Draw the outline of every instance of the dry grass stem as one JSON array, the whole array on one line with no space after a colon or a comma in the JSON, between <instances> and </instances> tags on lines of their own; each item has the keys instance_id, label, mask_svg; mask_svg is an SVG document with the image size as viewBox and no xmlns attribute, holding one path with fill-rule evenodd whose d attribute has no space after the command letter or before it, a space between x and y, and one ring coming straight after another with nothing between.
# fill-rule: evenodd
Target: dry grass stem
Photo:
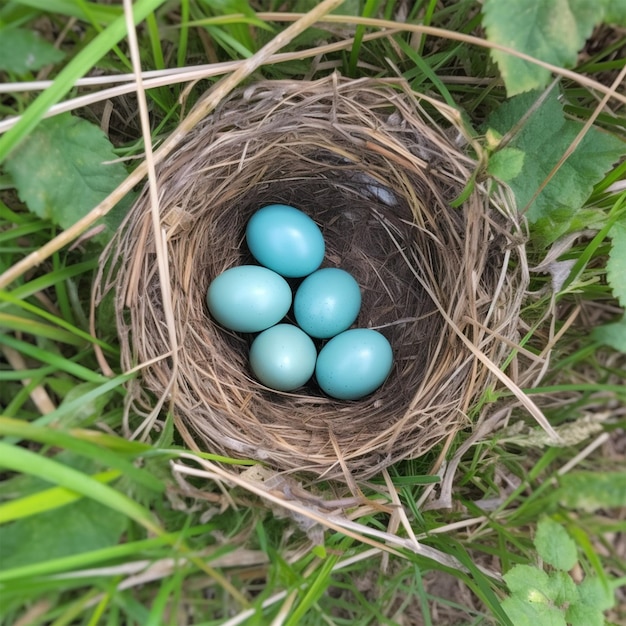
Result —
<instances>
[{"instance_id":1,"label":"dry grass stem","mask_svg":"<svg viewBox=\"0 0 626 626\"><path fill-rule=\"evenodd\" d=\"M180 457L200 465L203 470L180 462L173 462L172 467L175 472L203 478L212 481L218 478L229 484L238 486L259 497L272 507L277 506L292 512L302 518L307 518L322 528L339 532L360 542L371 546L375 549L402 557L403 553L398 549L403 549L438 562L445 566L463 571L468 571L456 558L429 546L417 543L416 539L405 539L395 534L378 530L351 520L339 513L332 513L306 505L301 501L291 498L289 493L281 492L262 483L248 480L241 476L233 474L213 463L183 452ZM502 579L500 574L479 565L477 566L484 574L498 580Z\"/></svg>"},{"instance_id":2,"label":"dry grass stem","mask_svg":"<svg viewBox=\"0 0 626 626\"><path fill-rule=\"evenodd\" d=\"M194 108L178 127L154 154L155 163L161 162L180 143L187 133L242 81L264 63L282 47L321 18L324 14L340 4L342 0L325 0L312 10L279 34L250 58L242 61L235 71L221 79ZM125 181L87 215L34 252L24 258L0 275L0 288L5 288L12 282L29 269L38 265L55 252L71 242L107 213L147 175L147 165L144 160Z\"/></svg>"},{"instance_id":3,"label":"dry grass stem","mask_svg":"<svg viewBox=\"0 0 626 626\"><path fill-rule=\"evenodd\" d=\"M53 412L57 408L43 385L40 384L31 389L29 394L31 400L42 416ZM21 353L5 345L2 349L2 354L11 367L16 371L25 370L29 368ZM24 387L29 387L32 381L28 377L20 381Z\"/></svg>"},{"instance_id":4,"label":"dry grass stem","mask_svg":"<svg viewBox=\"0 0 626 626\"><path fill-rule=\"evenodd\" d=\"M427 26L352 16L327 15L325 19L330 22L349 23L386 29L378 33L368 33L363 36L364 41L380 37L387 37L397 32L406 31L461 41L473 45L500 50L549 70L557 76L570 79L587 88L598 91L626 105L626 97L616 91L614 87L608 88L601 83L572 71L549 64L504 46L465 34ZM84 218L53 239L37 251L29 255L0 275L0 288L6 287L29 269L38 265L55 252L73 241L111 210L147 173L143 162L128 179ZM266 49L275 39L249 59L227 63L222 67L217 64L190 70L188 74L180 75L173 69L171 74L150 80L149 88L196 80L232 71L234 76L242 67L249 67L250 60L260 59L259 65L270 64L324 54L335 50L348 49L352 44L353 38L318 48L275 56L266 54ZM55 105L45 116L54 115L99 101L135 91L137 85L134 81L129 84ZM325 9L320 4L315 10L305 14L271 13L259 13L258 17L265 20L288 21L300 20L297 24L308 26L320 18ZM0 133L5 132L16 123L18 118L0 121ZM165 157L174 146L169 144L157 152L157 161ZM37 85L28 83L25 88L32 89ZM17 83L12 90L20 91ZM315 13L314 21L308 20ZM286 45L287 41L282 41L280 45ZM287 36L292 38L295 34L291 33ZM182 138L177 136L176 143Z\"/></svg>"},{"instance_id":5,"label":"dry grass stem","mask_svg":"<svg viewBox=\"0 0 626 626\"><path fill-rule=\"evenodd\" d=\"M357 16L333 14L325 17L321 22L359 25L387 29L393 28L424 35L461 42L474 46L497 50L505 53L543 68L555 75L571 80L581 85L604 94L610 93L610 97L621 103L626 105L626 97L601 83L578 73L540 60L532 56L503 45L478 37L455 31L418 24L401 23L389 20ZM267 21L292 21L302 15L297 13L258 13L259 17Z\"/></svg>"},{"instance_id":6,"label":"dry grass stem","mask_svg":"<svg viewBox=\"0 0 626 626\"><path fill-rule=\"evenodd\" d=\"M129 47L135 78L137 98L142 134L144 140L145 162L147 170L151 220L161 294L168 341L171 349L171 364L173 372L177 372L178 364L178 347L177 332L173 309L171 305L172 299L167 244L160 220L159 188L158 184L152 143L151 128L146 95L142 82L140 53L133 19L132 0L124 0L124 9L126 20ZM132 435L133 440L144 433L144 438L148 437L158 417L162 407L159 401L150 414L139 426ZM174 375L162 394L161 399L169 398L171 403L173 399L171 391L175 381Z\"/></svg>"}]
</instances>

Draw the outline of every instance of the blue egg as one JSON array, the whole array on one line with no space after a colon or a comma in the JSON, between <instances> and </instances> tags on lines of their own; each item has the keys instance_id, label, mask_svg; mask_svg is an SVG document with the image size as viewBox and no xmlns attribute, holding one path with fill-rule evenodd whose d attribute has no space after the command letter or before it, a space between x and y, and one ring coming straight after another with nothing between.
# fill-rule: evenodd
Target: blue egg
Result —
<instances>
[{"instance_id":1,"label":"blue egg","mask_svg":"<svg viewBox=\"0 0 626 626\"><path fill-rule=\"evenodd\" d=\"M314 343L309 336L297 327L289 324L279 324L266 330L258 335L253 342L250 349L250 363L255 376L266 386L276 390L285 391L290 391L298 388L305 384L312 376L315 368L317 353Z\"/></svg>"},{"instance_id":2,"label":"blue egg","mask_svg":"<svg viewBox=\"0 0 626 626\"><path fill-rule=\"evenodd\" d=\"M350 273L336 268L323 268L306 277L297 290L294 300L294 315L299 326L310 335L316 338L328 338L337 335L350 327L357 318L361 304L361 295L359 285Z\"/></svg>"},{"instance_id":3,"label":"blue egg","mask_svg":"<svg viewBox=\"0 0 626 626\"><path fill-rule=\"evenodd\" d=\"M315 371L318 384L329 395L340 400L355 400L370 394L383 384L392 369L393 355L390 344L382 334L374 330L358 328L345 331L331 339L321 350L318 357Z\"/></svg>"},{"instance_id":4,"label":"blue egg","mask_svg":"<svg viewBox=\"0 0 626 626\"><path fill-rule=\"evenodd\" d=\"M324 239L318 226L308 215L293 207L281 204L271 204L257 211L249 220L246 231L247 244L252 254L258 262L286 277L303 277L315 271L322 263L325 251Z\"/></svg>"},{"instance_id":5,"label":"blue egg","mask_svg":"<svg viewBox=\"0 0 626 626\"><path fill-rule=\"evenodd\" d=\"M217 322L229 329L240 332L258 332L273 326L285 316L291 305L292 295L290 286L282 276L264 267L245 265L227 269L212 281L207 292L207 303L210 312Z\"/></svg>"}]
</instances>

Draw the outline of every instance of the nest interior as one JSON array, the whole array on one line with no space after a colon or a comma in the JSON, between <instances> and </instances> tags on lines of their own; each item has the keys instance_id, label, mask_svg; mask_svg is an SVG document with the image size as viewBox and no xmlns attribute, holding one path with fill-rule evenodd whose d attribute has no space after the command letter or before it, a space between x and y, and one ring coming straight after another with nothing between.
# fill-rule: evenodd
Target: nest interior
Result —
<instances>
[{"instance_id":1,"label":"nest interior","mask_svg":"<svg viewBox=\"0 0 626 626\"><path fill-rule=\"evenodd\" d=\"M477 183L460 207L453 206L478 166L459 146L465 138L458 113L444 105L425 101L399 80L347 80L336 75L314 82L264 81L236 92L189 135L158 169L161 225L167 239L170 281L167 291L160 286L147 188L141 195L106 252L95 298L97 303L113 292L124 368L150 362L132 387L132 406L140 414L148 414L165 394L171 400L178 425L205 451L261 460L278 469L303 471L327 478L366 477L401 458L420 456L469 422L468 411L493 380L478 351L498 368L510 352L510 343L516 341L520 300L525 287L520 229L503 190ZM338 266L352 273L361 286L363 302L356 326L376 328L390 340L395 356L394 369L383 387L363 400L348 402L325 397L313 382L294 393L272 392L253 379L246 359L252 337L234 334L213 323L204 299L210 280L229 267L251 262L244 240L245 224L254 211L271 202L290 204L308 213L320 226L328 248L323 266ZM164 319L163 294L170 298L176 321L177 362L171 358L172 347ZM437 121L426 111L437 112Z\"/></svg>"}]
</instances>

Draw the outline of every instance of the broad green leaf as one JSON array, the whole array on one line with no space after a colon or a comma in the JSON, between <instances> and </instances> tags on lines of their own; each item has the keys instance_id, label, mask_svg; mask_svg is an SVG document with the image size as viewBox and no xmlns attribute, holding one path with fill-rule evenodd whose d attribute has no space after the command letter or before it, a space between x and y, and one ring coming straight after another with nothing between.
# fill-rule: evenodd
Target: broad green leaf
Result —
<instances>
[{"instance_id":1,"label":"broad green leaf","mask_svg":"<svg viewBox=\"0 0 626 626\"><path fill-rule=\"evenodd\" d=\"M609 234L612 239L612 245L607 264L607 279L615 297L616 297L622 307L626 307L626 221L616 222L612 227Z\"/></svg>"},{"instance_id":2,"label":"broad green leaf","mask_svg":"<svg viewBox=\"0 0 626 626\"><path fill-rule=\"evenodd\" d=\"M597 341L618 351L626 353L626 316L623 316L620 321L596 327L592 331L592 338Z\"/></svg>"},{"instance_id":3,"label":"broad green leaf","mask_svg":"<svg viewBox=\"0 0 626 626\"><path fill-rule=\"evenodd\" d=\"M537 605L530 602L526 601L519 597L514 596L505 599L502 603L502 607L512 622L516 626L567 626L563 612L554 607L546 605Z\"/></svg>"},{"instance_id":4,"label":"broad green leaf","mask_svg":"<svg viewBox=\"0 0 626 626\"><path fill-rule=\"evenodd\" d=\"M84 499L62 507L16 521L0 528L0 550L3 570L57 558L74 555L115 545L126 528L128 520L126 516L90 499Z\"/></svg>"},{"instance_id":5,"label":"broad green leaf","mask_svg":"<svg viewBox=\"0 0 626 626\"><path fill-rule=\"evenodd\" d=\"M626 26L626 0L604 0L605 8L605 20L607 23Z\"/></svg>"},{"instance_id":6,"label":"broad green leaf","mask_svg":"<svg viewBox=\"0 0 626 626\"><path fill-rule=\"evenodd\" d=\"M89 382L85 382L74 386L65 395L59 406L62 406L71 402L82 400L77 407L71 414L71 419L65 423L79 424L84 427L101 417L105 408L116 391L112 390L108 393L93 397L90 393L100 385Z\"/></svg>"},{"instance_id":7,"label":"broad green leaf","mask_svg":"<svg viewBox=\"0 0 626 626\"><path fill-rule=\"evenodd\" d=\"M573 228L579 228L581 224L577 218L583 205L590 195L594 186L620 157L626 153L626 143L615 137L592 127L578 146L534 200L533 199L539 188L579 132L582 124L565 118L557 93L553 91L544 100L525 120L508 145L508 149L515 148L526 154L520 173L508 182L515 195L519 211L525 210L529 221L534 224L535 233L548 244L554 241ZM488 119L487 127L503 135L516 126L536 104L539 93L534 92L515 97L498 108ZM590 215L585 215L585 221L590 221Z\"/></svg>"},{"instance_id":8,"label":"broad green leaf","mask_svg":"<svg viewBox=\"0 0 626 626\"><path fill-rule=\"evenodd\" d=\"M20 197L32 212L43 218L49 219L63 228L68 228L81 218L106 197L127 177L126 169L120 162L113 162L116 158L112 145L98 127L68 113L43 121L10 156L5 165L6 170L12 177Z\"/></svg>"},{"instance_id":9,"label":"broad green leaf","mask_svg":"<svg viewBox=\"0 0 626 626\"><path fill-rule=\"evenodd\" d=\"M607 0L483 0L483 23L489 40L558 67L573 67L577 60L577 54L591 34L594 26L603 20ZM533 63L520 59L503 51L493 49L490 54L497 63L510 96L545 86L550 81L550 71Z\"/></svg>"},{"instance_id":10,"label":"broad green leaf","mask_svg":"<svg viewBox=\"0 0 626 626\"><path fill-rule=\"evenodd\" d=\"M46 41L42 39L32 30L11 27L0 29L0 71L6 71L21 75L38 70L46 65L56 63L63 59L65 54Z\"/></svg>"},{"instance_id":11,"label":"broad green leaf","mask_svg":"<svg viewBox=\"0 0 626 626\"><path fill-rule=\"evenodd\" d=\"M13 519L12 523L0 526L0 553L4 570L108 547L117 543L121 534L127 527L128 517L94 501L73 490L60 487L47 488L50 482L34 475L22 474L9 480L13 485L13 492L22 495L19 499L10 498L11 493L5 493L4 498L10 497L0 508L1 521ZM119 471L95 473L103 466L91 460L64 450L54 457L54 462L94 480L108 482L120 475Z\"/></svg>"},{"instance_id":12,"label":"broad green leaf","mask_svg":"<svg viewBox=\"0 0 626 626\"><path fill-rule=\"evenodd\" d=\"M622 508L626 500L626 471L607 472L575 471L565 475L560 479L559 500L562 505L568 508L593 512L599 509Z\"/></svg>"},{"instance_id":13,"label":"broad green leaf","mask_svg":"<svg viewBox=\"0 0 626 626\"><path fill-rule=\"evenodd\" d=\"M582 604L576 603L569 606L566 612L566 618L568 623L572 626L605 626L606 622L602 611L596 608Z\"/></svg>"},{"instance_id":14,"label":"broad green leaf","mask_svg":"<svg viewBox=\"0 0 626 626\"><path fill-rule=\"evenodd\" d=\"M0 163L4 163L8 155L19 143L27 138L37 125L51 106L60 101L73 87L77 79L83 76L116 44L126 36L126 19L124 15L119 15L106 29L101 32L72 58L59 73L52 85L43 91L27 108L13 127L0 136ZM149 14L157 9L166 0L137 0L133 4L133 20L136 25ZM50 6L49 0L45 0L46 6ZM74 3L65 2L66 5Z\"/></svg>"},{"instance_id":15,"label":"broad green leaf","mask_svg":"<svg viewBox=\"0 0 626 626\"><path fill-rule=\"evenodd\" d=\"M529 565L516 565L504 574L503 578L512 593L532 602L547 603L548 600L544 592L549 587L549 579L547 574L541 569L537 567Z\"/></svg>"},{"instance_id":16,"label":"broad green leaf","mask_svg":"<svg viewBox=\"0 0 626 626\"><path fill-rule=\"evenodd\" d=\"M491 175L503 181L510 181L521 173L526 155L523 151L516 148L505 148L494 153L489 159L488 170Z\"/></svg>"},{"instance_id":17,"label":"broad green leaf","mask_svg":"<svg viewBox=\"0 0 626 626\"><path fill-rule=\"evenodd\" d=\"M601 611L612 609L615 605L615 598L613 590L609 586L604 584L600 578L596 576L588 576L579 584L578 589L581 603L588 606L595 608Z\"/></svg>"},{"instance_id":18,"label":"broad green leaf","mask_svg":"<svg viewBox=\"0 0 626 626\"><path fill-rule=\"evenodd\" d=\"M578 559L576 545L563 526L548 517L544 517L538 522L536 535L534 541L535 546L540 557L547 563L560 570L567 571L573 568Z\"/></svg>"},{"instance_id":19,"label":"broad green leaf","mask_svg":"<svg viewBox=\"0 0 626 626\"><path fill-rule=\"evenodd\" d=\"M554 571L549 574L548 586L546 590L546 595L558 606L568 605L578 600L578 591L576 585L570 575L565 571Z\"/></svg>"}]
</instances>

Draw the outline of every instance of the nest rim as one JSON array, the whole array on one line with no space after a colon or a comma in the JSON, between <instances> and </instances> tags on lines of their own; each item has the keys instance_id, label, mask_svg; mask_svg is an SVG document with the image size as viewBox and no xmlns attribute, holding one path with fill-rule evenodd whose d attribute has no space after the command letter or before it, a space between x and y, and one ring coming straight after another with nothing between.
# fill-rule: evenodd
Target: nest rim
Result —
<instances>
[{"instance_id":1,"label":"nest rim","mask_svg":"<svg viewBox=\"0 0 626 626\"><path fill-rule=\"evenodd\" d=\"M161 221L170 251L170 300L177 317L178 364L170 359L172 347L163 328L163 294L155 268L149 194L144 190L104 254L95 294L97 305L113 293L124 369L143 363L141 382L130 383L129 409L154 421L155 398L172 402L177 426L186 441L205 451L262 461L280 470L302 472L325 479L367 478L400 459L419 457L471 422L468 412L495 377L477 358L476 351L500 368L518 340L518 316L527 283L522 223L514 213L510 193L489 181L477 182L458 209L452 206L480 166L455 142L469 139L456 110L413 92L402 79L343 79L336 74L317 81L261 81L233 93L183 143L159 168ZM246 365L248 338L224 331L209 318L204 299L211 276L250 259L242 244L246 221L256 209L273 202L291 204L310 214L322 228L328 249L323 266L354 270L366 296L356 326L380 329L392 343L397 362L387 384L363 400L347 402L320 396L314 386L297 393L270 392L253 378ZM448 131L429 114L429 107L447 120ZM349 230L359 224L359 239ZM326 209L333 196L340 199Z\"/></svg>"}]
</instances>

